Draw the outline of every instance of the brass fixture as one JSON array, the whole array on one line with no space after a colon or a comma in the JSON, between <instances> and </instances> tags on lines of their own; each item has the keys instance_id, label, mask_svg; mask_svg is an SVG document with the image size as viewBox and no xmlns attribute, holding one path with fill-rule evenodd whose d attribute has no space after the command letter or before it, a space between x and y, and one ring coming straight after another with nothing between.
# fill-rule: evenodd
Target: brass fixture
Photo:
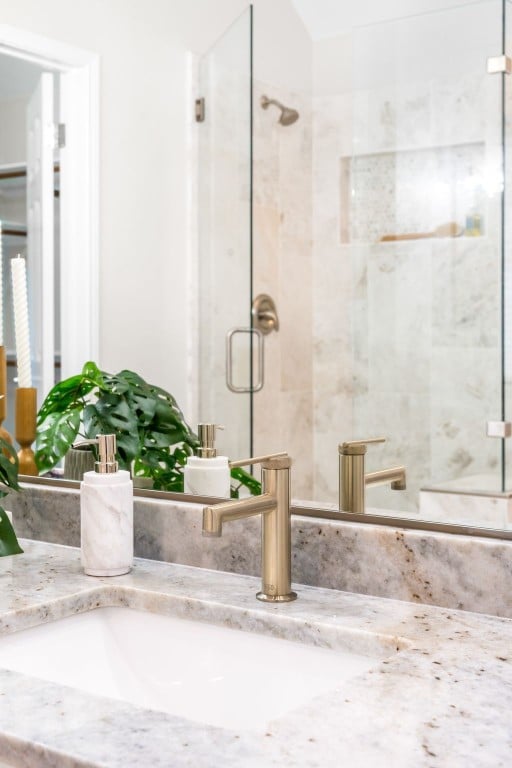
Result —
<instances>
[{"instance_id":1,"label":"brass fixture","mask_svg":"<svg viewBox=\"0 0 512 768\"><path fill-rule=\"evenodd\" d=\"M260 463L262 468L262 494L258 496L224 502L203 508L202 534L206 536L221 537L223 523L255 515L261 513L262 537L261 565L262 569L262 590L255 595L259 600L269 602L287 602L297 599L297 594L291 590L291 524L290 501L290 472L291 460L287 454L276 454L268 456L251 458L242 461L232 462L230 466L241 466Z\"/></svg>"},{"instance_id":2,"label":"brass fixture","mask_svg":"<svg viewBox=\"0 0 512 768\"><path fill-rule=\"evenodd\" d=\"M236 327L229 330L226 335L226 385L229 390L235 393L252 393L260 391L264 385L264 359L263 336L262 332L258 328ZM252 380L248 386L242 385L242 386L234 384L233 367L233 339L238 334L246 334L257 340L258 378L253 384Z\"/></svg>"},{"instance_id":3,"label":"brass fixture","mask_svg":"<svg viewBox=\"0 0 512 768\"><path fill-rule=\"evenodd\" d=\"M281 112L278 122L284 126L288 126L296 122L299 117L299 113L297 110L287 107L277 100L270 98L263 94L260 99L260 104L262 108L266 110L271 105L276 106Z\"/></svg>"},{"instance_id":4,"label":"brass fixture","mask_svg":"<svg viewBox=\"0 0 512 768\"><path fill-rule=\"evenodd\" d=\"M274 459L287 457L288 456L286 452L278 452L280 453L271 454L263 456L255 457L248 459L239 460L231 461L229 463L230 468L235 468L240 467L247 466L251 464L260 464L267 461Z\"/></svg>"},{"instance_id":5,"label":"brass fixture","mask_svg":"<svg viewBox=\"0 0 512 768\"><path fill-rule=\"evenodd\" d=\"M213 458L217 456L217 451L215 447L216 430L224 430L224 426L210 423L200 423L198 426L198 438L201 446L197 449L197 456L203 458Z\"/></svg>"},{"instance_id":6,"label":"brass fixture","mask_svg":"<svg viewBox=\"0 0 512 768\"><path fill-rule=\"evenodd\" d=\"M367 445L385 442L385 438L373 438L373 439L345 442L339 445L339 506L341 511L358 514L365 514L365 489L367 485L376 485L390 483L392 490L406 490L406 470L404 465L365 474L365 457L367 449Z\"/></svg>"},{"instance_id":7,"label":"brass fixture","mask_svg":"<svg viewBox=\"0 0 512 768\"><path fill-rule=\"evenodd\" d=\"M254 327L266 335L272 332L279 330L279 321L276 306L272 297L264 293L259 295L253 300L252 307L252 314Z\"/></svg>"}]
</instances>

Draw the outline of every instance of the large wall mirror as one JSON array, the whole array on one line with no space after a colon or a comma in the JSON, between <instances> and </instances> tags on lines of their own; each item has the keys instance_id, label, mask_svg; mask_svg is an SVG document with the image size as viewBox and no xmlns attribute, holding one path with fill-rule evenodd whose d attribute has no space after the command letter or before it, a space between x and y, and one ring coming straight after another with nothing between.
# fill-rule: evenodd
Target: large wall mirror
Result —
<instances>
[{"instance_id":1,"label":"large wall mirror","mask_svg":"<svg viewBox=\"0 0 512 768\"><path fill-rule=\"evenodd\" d=\"M137 1L121 25L109 3L101 20L82 6L79 31L64 3L55 25L28 0L6 16L10 25L99 56L99 154L95 159L99 176L97 292L90 300L89 325L96 323L96 361L106 370L132 369L174 394L192 427L200 421L225 424L218 448L233 458L285 450L294 458L292 489L294 499L336 510L339 506L339 443L383 436L387 441L367 448L367 471L405 465L408 488L396 491L387 484L367 489L367 508L379 515L508 529L512 465L505 437L510 405L510 278L508 222L510 75L508 62L510 6L506 0L480 0L461 5L455 0L375 1L362 7L319 0L282 0L277 4L231 0L175 2L141 26L144 10ZM0 97L3 117L0 140L0 214L4 256L27 248L21 184L4 175L27 160L9 153L8 132L17 110L24 115L46 66L6 53L0 57ZM62 187L65 148L53 161L56 201ZM60 276L69 252L56 235L53 265ZM60 352L61 302L55 302L55 352ZM14 145L26 147L26 123L14 129ZM72 365L88 358L79 343ZM70 297L66 281L54 290ZM60 357L52 358L57 377ZM193 19L203 17L200 33Z\"/></svg>"}]
</instances>

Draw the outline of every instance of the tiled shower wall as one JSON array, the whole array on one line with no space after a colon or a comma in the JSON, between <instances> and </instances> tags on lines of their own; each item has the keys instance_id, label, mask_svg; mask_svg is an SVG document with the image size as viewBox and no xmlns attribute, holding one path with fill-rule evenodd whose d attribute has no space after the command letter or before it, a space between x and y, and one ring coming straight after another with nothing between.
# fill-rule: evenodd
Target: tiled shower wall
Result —
<instances>
[{"instance_id":1,"label":"tiled shower wall","mask_svg":"<svg viewBox=\"0 0 512 768\"><path fill-rule=\"evenodd\" d=\"M351 439L385 435L388 444L369 450L369 469L405 463L408 474L408 491L396 493L385 487L368 490L368 505L417 513L420 488L432 484L459 484L465 488L499 490L501 444L485 437L485 422L500 415L500 175L500 84L485 74L485 52L470 53L475 71L453 72L454 52L464 46L457 19L466 18L464 8L453 17L427 20L434 32L440 25L456 41L445 49L453 60L430 62L418 79L397 69L398 80L386 82L381 72L367 68L374 86L356 87L353 74L339 75L349 58L339 53L355 42L348 37L328 40L318 59L328 65L312 93L297 93L257 81L254 99L254 295L264 290L276 299L282 329L265 338L266 384L255 397L255 451L287 449L294 458L293 496L330 502L338 500L338 443ZM463 230L468 214L481 215L480 235L388 243L378 242L384 234L430 231L452 220ZM289 128L278 125L278 112L258 107L262 92L300 110L300 120ZM491 51L498 22L493 19L483 43ZM424 20L415 19L412 27L417 35ZM414 51L410 51L419 69L424 66ZM439 44L433 34L425 49Z\"/></svg>"},{"instance_id":2,"label":"tiled shower wall","mask_svg":"<svg viewBox=\"0 0 512 768\"><path fill-rule=\"evenodd\" d=\"M346 439L387 435L388 444L367 457L370 468L404 463L408 470L408 491L396 495L387 488L371 489L368 504L416 512L420 488L433 479L438 483L469 475L487 487L498 481L498 444L482 440L485 421L497 414L499 399L499 233L489 205L481 216L490 235L378 244L379 235L395 231L424 231L450 220L450 212L410 205L411 186L424 183L427 170L433 166L432 179L462 180L479 175L493 162L493 147L478 119L468 125L467 104L473 95L454 85L454 103L464 104L464 131L454 114L452 137L443 126L443 140L454 144L438 145L441 137L431 136L432 147L425 148L425 136L409 136L408 150L401 155L390 152L389 119L396 107L384 95L382 103L382 135L375 126L362 154L353 158L352 94L312 100L308 95L286 92L268 84L255 83L254 202L254 294L269 292L277 302L281 328L265 338L265 388L255 395L255 452L286 449L294 457L293 496L335 502L338 488L338 443ZM300 110L300 120L289 128L278 125L276 112L258 109L261 93L269 94ZM418 92L410 106L406 99L400 106L401 120L411 120L407 110L418 112ZM464 226L462 212L471 205L460 193L453 217ZM403 187L410 189L402 207L394 205ZM423 97L425 111L432 108L428 93ZM349 166L349 192L343 185Z\"/></svg>"},{"instance_id":3,"label":"tiled shower wall","mask_svg":"<svg viewBox=\"0 0 512 768\"><path fill-rule=\"evenodd\" d=\"M347 94L314 100L313 122L314 404L314 499L333 501L337 495L337 443L344 439L385 436L390 440L384 448L372 448L368 455L370 469L404 463L408 472L408 491L398 494L379 487L368 492L368 504L416 512L420 486L471 476L480 487L499 489L499 442L485 439L485 421L499 415L500 335L500 272L499 185L496 181L497 146L492 124L498 126L499 105L496 101L487 123L482 116L482 103L491 108L486 84L472 80L443 83L442 92L451 105L442 122L436 112L439 95L434 84L418 85L407 94L382 92ZM471 205L477 205L485 228L482 236L379 243L384 234L429 231L452 219L463 227ZM489 190L475 189L475 180L487 177ZM404 124L408 126L406 146L401 145Z\"/></svg>"},{"instance_id":4,"label":"tiled shower wall","mask_svg":"<svg viewBox=\"0 0 512 768\"><path fill-rule=\"evenodd\" d=\"M295 498L313 499L313 411L312 276L312 131L311 101L309 95L284 90L273 85L257 82L254 86L254 206L253 294L268 293L275 299L281 330L265 336L265 386L254 397L254 448L256 455L285 449L293 457L292 492ZM279 125L279 111L273 106L264 111L259 104L263 93L299 111L300 119L290 126Z\"/></svg>"}]
</instances>

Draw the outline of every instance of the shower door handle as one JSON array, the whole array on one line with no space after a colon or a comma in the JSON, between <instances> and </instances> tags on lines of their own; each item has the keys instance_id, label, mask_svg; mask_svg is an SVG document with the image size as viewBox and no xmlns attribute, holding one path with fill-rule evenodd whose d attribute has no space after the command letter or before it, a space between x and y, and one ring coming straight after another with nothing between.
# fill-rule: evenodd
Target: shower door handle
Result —
<instances>
[{"instance_id":1,"label":"shower door handle","mask_svg":"<svg viewBox=\"0 0 512 768\"><path fill-rule=\"evenodd\" d=\"M264 358L263 335L261 331L255 328L237 327L229 330L226 335L226 384L229 390L235 393L247 393L258 392L263 388L264 382ZM233 382L233 339L238 333L249 334L256 338L258 342L258 377L254 386L236 386Z\"/></svg>"}]
</instances>

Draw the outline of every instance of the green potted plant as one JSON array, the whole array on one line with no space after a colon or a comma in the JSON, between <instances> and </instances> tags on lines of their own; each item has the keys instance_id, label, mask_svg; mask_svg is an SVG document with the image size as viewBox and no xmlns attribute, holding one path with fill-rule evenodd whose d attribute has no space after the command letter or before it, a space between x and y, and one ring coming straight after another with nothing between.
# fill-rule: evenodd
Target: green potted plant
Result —
<instances>
[{"instance_id":1,"label":"green potted plant","mask_svg":"<svg viewBox=\"0 0 512 768\"><path fill-rule=\"evenodd\" d=\"M98 434L115 433L117 438L118 460L121 468L130 470L135 478L149 478L156 490L183 492L183 468L187 459L199 445L198 439L186 422L173 396L164 390L147 382L136 373L126 370L113 374L102 372L94 362L87 362L81 373L56 384L45 398L37 417L36 462L40 474L49 471L63 458L78 438L93 439ZM242 484L252 493L260 493L260 483L241 468L232 469L232 496L237 497Z\"/></svg>"},{"instance_id":2,"label":"green potted plant","mask_svg":"<svg viewBox=\"0 0 512 768\"><path fill-rule=\"evenodd\" d=\"M4 498L9 494L9 489L19 491L20 489L18 482L18 458L15 450L13 446L2 438L0 438L0 498ZM0 557L10 555L19 554L23 552L19 544L8 515L4 509L0 506Z\"/></svg>"}]
</instances>

